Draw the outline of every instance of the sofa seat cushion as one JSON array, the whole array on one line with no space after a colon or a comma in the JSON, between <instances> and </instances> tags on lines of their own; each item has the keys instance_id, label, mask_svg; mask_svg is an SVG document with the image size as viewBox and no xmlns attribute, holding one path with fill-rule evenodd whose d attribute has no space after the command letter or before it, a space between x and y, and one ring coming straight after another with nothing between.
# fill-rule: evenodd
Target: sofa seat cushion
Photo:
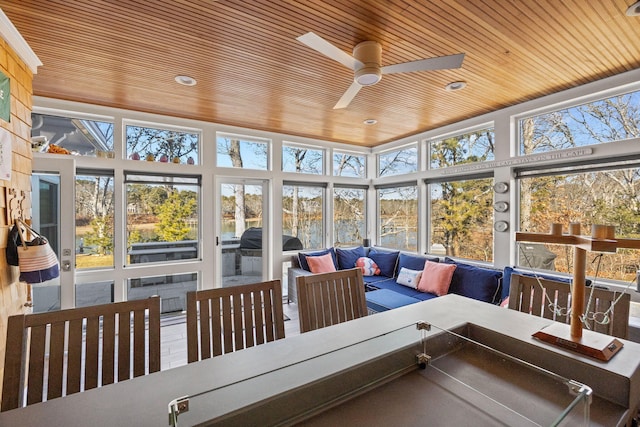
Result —
<instances>
[{"instance_id":1,"label":"sofa seat cushion","mask_svg":"<svg viewBox=\"0 0 640 427\"><path fill-rule=\"evenodd\" d=\"M498 303L500 298L499 289L502 276L502 271L495 270L488 268L479 267L463 263L458 262L450 258L446 257L443 262L456 265L450 285L449 292L490 303Z\"/></svg>"},{"instance_id":2,"label":"sofa seat cushion","mask_svg":"<svg viewBox=\"0 0 640 427\"><path fill-rule=\"evenodd\" d=\"M420 302L420 300L411 297L386 289L381 289L365 293L366 298L367 307L373 311L378 312L384 311Z\"/></svg>"},{"instance_id":3,"label":"sofa seat cushion","mask_svg":"<svg viewBox=\"0 0 640 427\"><path fill-rule=\"evenodd\" d=\"M374 276L363 276L363 279L366 284L371 284L375 286L379 286L377 284L381 282L387 282L385 281L395 282L395 279L384 276L376 275Z\"/></svg>"},{"instance_id":4,"label":"sofa seat cushion","mask_svg":"<svg viewBox=\"0 0 640 427\"><path fill-rule=\"evenodd\" d=\"M402 285L398 284L393 278L386 278L385 280L381 280L371 283L370 284L380 289L384 289L388 290L410 297L420 300L428 300L437 296L434 294L424 292Z\"/></svg>"}]
</instances>

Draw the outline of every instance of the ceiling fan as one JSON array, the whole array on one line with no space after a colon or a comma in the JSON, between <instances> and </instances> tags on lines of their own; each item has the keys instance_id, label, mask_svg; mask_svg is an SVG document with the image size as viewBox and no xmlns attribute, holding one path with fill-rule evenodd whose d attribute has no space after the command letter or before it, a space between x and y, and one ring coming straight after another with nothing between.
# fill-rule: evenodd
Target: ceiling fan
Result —
<instances>
[{"instance_id":1,"label":"ceiling fan","mask_svg":"<svg viewBox=\"0 0 640 427\"><path fill-rule=\"evenodd\" d=\"M419 60L381 67L381 58L382 48L379 42L373 41L364 41L355 46L353 50L353 56L341 50L324 39L312 32L297 37L297 40L328 57L346 66L354 71L354 81L333 108L338 109L346 108L363 86L370 86L379 82L384 74L389 74L429 70L450 69L461 68L465 54L463 53Z\"/></svg>"}]
</instances>

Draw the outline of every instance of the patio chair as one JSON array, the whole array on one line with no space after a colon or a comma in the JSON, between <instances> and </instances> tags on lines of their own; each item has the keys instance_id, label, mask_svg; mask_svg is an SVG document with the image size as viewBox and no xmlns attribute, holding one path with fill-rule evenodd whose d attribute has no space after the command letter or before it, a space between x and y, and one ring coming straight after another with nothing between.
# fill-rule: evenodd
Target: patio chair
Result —
<instances>
[{"instance_id":1,"label":"patio chair","mask_svg":"<svg viewBox=\"0 0 640 427\"><path fill-rule=\"evenodd\" d=\"M26 393L26 405L52 399L155 372L160 371L160 298L156 296L147 299L113 303L41 313L9 316L7 328L7 347L5 356L1 411L25 406L24 398Z\"/></svg>"},{"instance_id":2,"label":"patio chair","mask_svg":"<svg viewBox=\"0 0 640 427\"><path fill-rule=\"evenodd\" d=\"M297 299L301 333L329 326L362 317L367 315L364 283L361 268L347 269L334 272L315 274L297 277Z\"/></svg>"},{"instance_id":3,"label":"patio chair","mask_svg":"<svg viewBox=\"0 0 640 427\"><path fill-rule=\"evenodd\" d=\"M187 292L187 339L188 361L190 363L280 339L285 337L282 292L280 279L265 282L206 290Z\"/></svg>"}]
</instances>

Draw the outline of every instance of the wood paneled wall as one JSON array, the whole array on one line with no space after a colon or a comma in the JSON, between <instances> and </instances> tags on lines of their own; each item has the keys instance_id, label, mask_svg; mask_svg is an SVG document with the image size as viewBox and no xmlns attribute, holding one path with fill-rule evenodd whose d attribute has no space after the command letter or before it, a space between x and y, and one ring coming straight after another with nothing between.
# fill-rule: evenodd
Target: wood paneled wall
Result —
<instances>
[{"instance_id":1,"label":"wood paneled wall","mask_svg":"<svg viewBox=\"0 0 640 427\"><path fill-rule=\"evenodd\" d=\"M27 199L26 205L30 206L31 190L30 179L32 171L32 154L30 141L32 100L33 93L32 89L33 73L4 40L0 38L0 71L10 78L10 94L11 112L10 123L0 119L0 127L12 133L12 176L10 181L0 180L0 384L2 384L4 359L6 347L12 343L6 343L6 334L7 318L11 315L25 311L24 304L27 298L27 288L26 284L18 282L18 272L17 267L11 267L6 262L5 250L10 226L8 218L7 189L14 189L19 193L24 192ZM30 218L30 211L23 214Z\"/></svg>"}]
</instances>

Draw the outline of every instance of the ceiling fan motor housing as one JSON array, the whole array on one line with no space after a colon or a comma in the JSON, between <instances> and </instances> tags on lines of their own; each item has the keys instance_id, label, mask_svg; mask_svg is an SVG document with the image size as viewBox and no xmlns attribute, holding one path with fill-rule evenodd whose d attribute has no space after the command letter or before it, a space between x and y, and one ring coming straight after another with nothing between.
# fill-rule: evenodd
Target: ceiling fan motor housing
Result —
<instances>
[{"instance_id":1,"label":"ceiling fan motor housing","mask_svg":"<svg viewBox=\"0 0 640 427\"><path fill-rule=\"evenodd\" d=\"M381 59L382 47L377 41L364 41L355 46L353 50L353 57L362 63L362 66L355 69L355 73L354 80L359 84L363 86L369 86L377 83L382 79L381 66Z\"/></svg>"}]
</instances>

